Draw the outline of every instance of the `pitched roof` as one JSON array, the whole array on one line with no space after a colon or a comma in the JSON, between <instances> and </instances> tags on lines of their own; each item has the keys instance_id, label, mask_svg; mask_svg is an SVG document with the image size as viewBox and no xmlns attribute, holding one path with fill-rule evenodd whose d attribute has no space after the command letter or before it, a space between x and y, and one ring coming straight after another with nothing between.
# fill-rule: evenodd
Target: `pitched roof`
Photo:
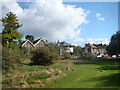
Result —
<instances>
[{"instance_id":1,"label":"pitched roof","mask_svg":"<svg viewBox=\"0 0 120 90\"><path fill-rule=\"evenodd\" d=\"M101 44L85 44L85 48L89 47L94 48L106 48L106 45L104 44L105 45Z\"/></svg>"},{"instance_id":2,"label":"pitched roof","mask_svg":"<svg viewBox=\"0 0 120 90\"><path fill-rule=\"evenodd\" d=\"M23 41L22 46L26 43L29 42L34 46L39 42L42 40L46 45L46 42L41 38L38 39L32 42L29 40Z\"/></svg>"},{"instance_id":3,"label":"pitched roof","mask_svg":"<svg viewBox=\"0 0 120 90\"><path fill-rule=\"evenodd\" d=\"M104 44L93 44L98 48L106 48L108 46L106 44L102 45Z\"/></svg>"},{"instance_id":4,"label":"pitched roof","mask_svg":"<svg viewBox=\"0 0 120 90\"><path fill-rule=\"evenodd\" d=\"M66 42L60 42L60 45L63 46L69 47L70 46L75 46L73 45L72 45Z\"/></svg>"},{"instance_id":5,"label":"pitched roof","mask_svg":"<svg viewBox=\"0 0 120 90\"><path fill-rule=\"evenodd\" d=\"M93 48L97 48L95 45L91 44L90 43L90 47Z\"/></svg>"},{"instance_id":6,"label":"pitched roof","mask_svg":"<svg viewBox=\"0 0 120 90\"><path fill-rule=\"evenodd\" d=\"M25 40L27 41L23 41L22 46L26 43L28 42L33 46L35 45L29 40Z\"/></svg>"},{"instance_id":7,"label":"pitched roof","mask_svg":"<svg viewBox=\"0 0 120 90\"><path fill-rule=\"evenodd\" d=\"M33 44L35 44L40 40L42 39L40 38L38 39L33 41Z\"/></svg>"},{"instance_id":8,"label":"pitched roof","mask_svg":"<svg viewBox=\"0 0 120 90\"><path fill-rule=\"evenodd\" d=\"M34 45L35 45L41 41L43 41L46 45L47 43L41 38L38 39L34 41Z\"/></svg>"}]
</instances>

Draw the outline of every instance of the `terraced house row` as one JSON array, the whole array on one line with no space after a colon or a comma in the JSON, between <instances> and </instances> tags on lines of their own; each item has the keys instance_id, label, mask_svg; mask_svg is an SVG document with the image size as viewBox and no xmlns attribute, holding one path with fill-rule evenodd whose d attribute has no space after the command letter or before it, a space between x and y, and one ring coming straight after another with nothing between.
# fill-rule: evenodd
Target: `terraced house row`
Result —
<instances>
[{"instance_id":1,"label":"terraced house row","mask_svg":"<svg viewBox=\"0 0 120 90\"><path fill-rule=\"evenodd\" d=\"M107 45L105 44L91 44L89 43L84 45L86 46L83 48L83 52L87 54L91 54L95 56L101 55L105 56L103 55L106 55L106 51Z\"/></svg>"}]
</instances>

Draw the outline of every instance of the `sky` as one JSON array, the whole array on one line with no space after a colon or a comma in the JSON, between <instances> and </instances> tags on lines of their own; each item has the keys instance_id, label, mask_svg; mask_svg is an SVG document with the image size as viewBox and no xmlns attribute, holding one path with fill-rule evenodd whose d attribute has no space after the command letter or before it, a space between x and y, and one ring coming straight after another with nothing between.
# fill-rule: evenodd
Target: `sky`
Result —
<instances>
[{"instance_id":1,"label":"sky","mask_svg":"<svg viewBox=\"0 0 120 90\"><path fill-rule=\"evenodd\" d=\"M85 43L93 43L97 44L101 43L105 44L109 44L110 39L113 34L115 34L118 29L118 3L116 2L63 2L60 0L40 0L40 2L16 2L16 0L13 0L13 2L7 2L8 0L5 2L3 2L2 7L2 17L4 17L7 12L11 11L16 14L21 24L23 24L23 28L22 26L19 30L24 36L29 34L34 35L35 39L41 38L45 39L49 41L57 41L57 40L61 41L65 41L72 44L77 45L84 46ZM23 37L23 40L25 40L25 37Z\"/></svg>"}]
</instances>

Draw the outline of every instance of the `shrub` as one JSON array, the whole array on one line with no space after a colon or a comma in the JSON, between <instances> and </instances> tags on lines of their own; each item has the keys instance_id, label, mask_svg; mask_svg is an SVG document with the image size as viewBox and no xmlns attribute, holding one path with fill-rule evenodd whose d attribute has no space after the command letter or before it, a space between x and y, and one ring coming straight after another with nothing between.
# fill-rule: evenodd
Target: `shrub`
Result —
<instances>
[{"instance_id":1,"label":"shrub","mask_svg":"<svg viewBox=\"0 0 120 90\"><path fill-rule=\"evenodd\" d=\"M12 43L10 44L6 47L4 46L2 49L2 70L5 71L9 71L9 70L14 68L18 66L22 66L21 59L23 59L23 55L26 55L22 53L22 49L20 49L19 45L15 44L16 43Z\"/></svg>"},{"instance_id":2,"label":"shrub","mask_svg":"<svg viewBox=\"0 0 120 90\"><path fill-rule=\"evenodd\" d=\"M49 47L51 55L53 59L54 60L58 60L59 58L59 50L58 50L54 47Z\"/></svg>"},{"instance_id":3,"label":"shrub","mask_svg":"<svg viewBox=\"0 0 120 90\"><path fill-rule=\"evenodd\" d=\"M69 53L65 52L63 52L63 55L64 59L70 59L71 57L71 55Z\"/></svg>"},{"instance_id":4,"label":"shrub","mask_svg":"<svg viewBox=\"0 0 120 90\"><path fill-rule=\"evenodd\" d=\"M7 48L3 48L2 51L2 70L8 71L11 65L10 64L10 59L8 55L9 55L9 51L8 53L9 49Z\"/></svg>"},{"instance_id":5,"label":"shrub","mask_svg":"<svg viewBox=\"0 0 120 90\"><path fill-rule=\"evenodd\" d=\"M43 47L39 48L35 50L31 53L33 53L32 59L31 57L32 64L39 65L48 65L52 63L53 59L53 57L51 53L49 48L47 47Z\"/></svg>"}]
</instances>

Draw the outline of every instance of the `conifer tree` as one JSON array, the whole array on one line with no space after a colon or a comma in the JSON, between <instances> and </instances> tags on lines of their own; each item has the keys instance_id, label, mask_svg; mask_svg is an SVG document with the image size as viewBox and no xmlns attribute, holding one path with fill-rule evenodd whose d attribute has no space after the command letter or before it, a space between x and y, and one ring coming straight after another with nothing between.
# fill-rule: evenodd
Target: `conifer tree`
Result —
<instances>
[{"instance_id":1,"label":"conifer tree","mask_svg":"<svg viewBox=\"0 0 120 90\"><path fill-rule=\"evenodd\" d=\"M23 25L19 24L18 20L19 21L17 18L17 16L11 12L10 12L6 14L5 18L2 18L2 24L4 28L2 32L2 41L3 45L9 44L10 43L15 40L15 41L19 41L20 42L22 38L22 35L19 31L18 33L18 28L23 27L21 26Z\"/></svg>"}]
</instances>

